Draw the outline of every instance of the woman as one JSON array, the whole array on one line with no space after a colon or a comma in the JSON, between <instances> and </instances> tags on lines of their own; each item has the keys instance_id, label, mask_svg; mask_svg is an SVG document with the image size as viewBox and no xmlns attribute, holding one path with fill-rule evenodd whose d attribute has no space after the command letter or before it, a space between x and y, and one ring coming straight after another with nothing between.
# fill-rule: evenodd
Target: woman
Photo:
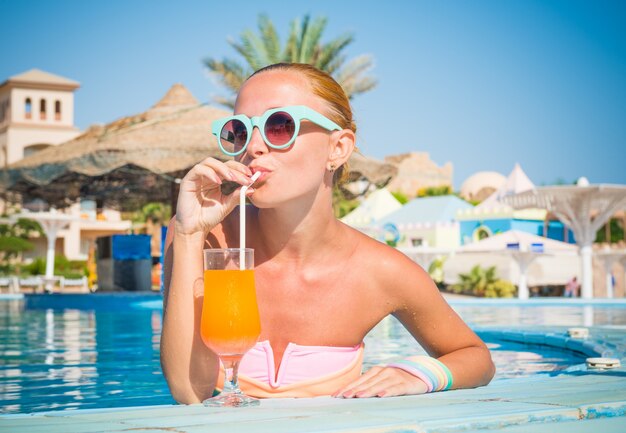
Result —
<instances>
[{"instance_id":1,"label":"woman","mask_svg":"<svg viewBox=\"0 0 626 433\"><path fill-rule=\"evenodd\" d=\"M256 354L273 360L274 371L265 372L273 396L331 395L346 398L416 394L447 388L475 387L489 383L495 371L488 349L445 302L428 274L403 254L341 223L334 216L332 206L333 182L340 176L355 146L355 127L349 102L341 87L329 75L305 64L277 64L257 71L240 88L234 111L244 119L260 116L256 126L247 129L231 118L217 123L217 134L226 152L236 155L234 160L223 163L210 157L191 169L181 182L176 214L169 227L166 243L166 274L169 285L166 291L161 350L162 367L174 398L181 403L195 403L211 396L218 383L219 360L201 341L199 329L202 300L202 248L239 247L238 203L239 191L224 196L219 186L226 180L248 185L253 174L260 171L262 175L246 193L254 206L247 209L247 246L255 250L255 274L262 332ZM393 314L433 358L408 359L389 366L376 366L360 376L360 354L365 335L388 314ZM240 369L240 377L266 367L245 359ZM288 371L294 361L293 350L301 354L299 371ZM316 383L315 391L306 391L318 376L333 377L331 381ZM294 376L291 384L276 384L279 377ZM338 366L325 365L323 360L337 360ZM342 361L336 357L339 351L348 357ZM289 366L283 366L283 356L289 356ZM280 395L281 386L291 390ZM256 395L242 385L245 392Z\"/></svg>"}]
</instances>

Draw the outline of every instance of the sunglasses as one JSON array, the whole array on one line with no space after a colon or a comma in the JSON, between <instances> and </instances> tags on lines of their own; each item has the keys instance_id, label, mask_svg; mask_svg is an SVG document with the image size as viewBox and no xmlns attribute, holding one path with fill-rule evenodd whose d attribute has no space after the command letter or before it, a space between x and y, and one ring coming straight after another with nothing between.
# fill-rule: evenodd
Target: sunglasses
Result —
<instances>
[{"instance_id":1,"label":"sunglasses","mask_svg":"<svg viewBox=\"0 0 626 433\"><path fill-rule=\"evenodd\" d=\"M258 128L264 141L272 149L284 149L289 147L295 140L299 132L301 119L308 120L329 131L342 130L340 126L323 115L306 106L289 106L267 110L262 116L248 117L242 114L231 116L216 120L212 124L212 133L216 136L220 148L226 155L237 156L244 152L250 141L254 127Z\"/></svg>"}]
</instances>

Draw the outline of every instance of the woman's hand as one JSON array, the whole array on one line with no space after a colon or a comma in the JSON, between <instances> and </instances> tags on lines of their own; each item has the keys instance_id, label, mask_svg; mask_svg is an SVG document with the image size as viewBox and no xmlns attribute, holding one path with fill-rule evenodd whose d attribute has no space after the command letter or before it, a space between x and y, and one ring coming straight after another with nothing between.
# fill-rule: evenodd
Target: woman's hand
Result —
<instances>
[{"instance_id":1,"label":"woman's hand","mask_svg":"<svg viewBox=\"0 0 626 433\"><path fill-rule=\"evenodd\" d=\"M248 167L236 161L222 162L213 158L207 158L192 168L181 181L175 217L176 234L191 234L199 232L207 233L222 221L234 208L239 202L239 189L228 195L223 194L220 187L223 181L230 181L245 185L249 185L252 172ZM254 190L249 188L247 194L251 194Z\"/></svg>"},{"instance_id":2,"label":"woman's hand","mask_svg":"<svg viewBox=\"0 0 626 433\"><path fill-rule=\"evenodd\" d=\"M356 381L333 394L333 397L344 398L390 397L395 396L421 394L426 393L428 389L426 384L422 380L403 370L396 368L375 366L365 373Z\"/></svg>"}]
</instances>

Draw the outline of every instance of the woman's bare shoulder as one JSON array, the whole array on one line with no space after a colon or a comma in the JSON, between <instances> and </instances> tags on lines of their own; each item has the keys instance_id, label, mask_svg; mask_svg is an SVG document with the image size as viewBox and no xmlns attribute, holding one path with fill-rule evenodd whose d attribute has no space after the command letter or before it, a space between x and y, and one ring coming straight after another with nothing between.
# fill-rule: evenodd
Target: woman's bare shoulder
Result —
<instances>
[{"instance_id":1,"label":"woman's bare shoulder","mask_svg":"<svg viewBox=\"0 0 626 433\"><path fill-rule=\"evenodd\" d=\"M358 239L358 250L359 258L369 265L375 263L386 269L394 270L406 266L416 265L407 256L396 249L361 232L352 228L349 228Z\"/></svg>"},{"instance_id":2,"label":"woman's bare shoulder","mask_svg":"<svg viewBox=\"0 0 626 433\"><path fill-rule=\"evenodd\" d=\"M358 250L358 260L361 271L367 273L370 280L375 283L375 287L386 295L403 297L403 292L407 290L412 291L415 287L426 286L430 281L430 277L420 266L399 250L359 232L360 239Z\"/></svg>"}]
</instances>

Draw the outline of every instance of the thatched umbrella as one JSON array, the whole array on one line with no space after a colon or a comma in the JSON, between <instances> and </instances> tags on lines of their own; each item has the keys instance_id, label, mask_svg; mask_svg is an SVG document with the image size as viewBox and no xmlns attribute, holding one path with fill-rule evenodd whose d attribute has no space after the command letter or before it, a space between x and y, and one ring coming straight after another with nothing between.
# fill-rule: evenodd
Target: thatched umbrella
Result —
<instances>
[{"instance_id":1,"label":"thatched umbrella","mask_svg":"<svg viewBox=\"0 0 626 433\"><path fill-rule=\"evenodd\" d=\"M210 133L210 123L228 112L199 103L183 85L175 84L159 102L146 112L136 115L122 118L107 125L91 127L85 133L70 141L44 150L10 165L1 178L0 185L3 190L20 193L24 199L40 198L57 207L67 206L80 197L102 200L109 205L116 205L123 209L136 208L139 204L151 201L170 201L172 183L198 161L208 156L220 156L214 137Z\"/></svg>"},{"instance_id":2,"label":"thatched umbrella","mask_svg":"<svg viewBox=\"0 0 626 433\"><path fill-rule=\"evenodd\" d=\"M136 209L149 201L168 202L175 200L178 180L194 165L206 157L225 158L219 150L214 136L210 133L212 121L229 114L229 112L199 103L183 85L175 84L158 103L144 113L119 119L105 126L91 127L83 134L72 140L57 146L53 146L8 166L0 177L0 194L6 196L12 193L20 194L23 200L42 199L56 207L66 207L81 197L95 199L123 210ZM350 161L351 173L350 180L365 180L378 186L384 186L396 172L396 167L355 154Z\"/></svg>"}]
</instances>

